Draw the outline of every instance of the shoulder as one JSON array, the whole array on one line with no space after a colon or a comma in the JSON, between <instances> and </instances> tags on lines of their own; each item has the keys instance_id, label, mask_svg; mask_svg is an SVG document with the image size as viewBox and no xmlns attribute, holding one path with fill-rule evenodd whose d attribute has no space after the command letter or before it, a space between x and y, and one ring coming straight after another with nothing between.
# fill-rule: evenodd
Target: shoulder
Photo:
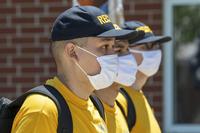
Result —
<instances>
[{"instance_id":1,"label":"shoulder","mask_svg":"<svg viewBox=\"0 0 200 133\"><path fill-rule=\"evenodd\" d=\"M55 133L56 131L57 126L58 122L58 113L56 105L51 99L45 96L38 94L33 94L29 96L28 96L21 107L17 113L13 122L12 129L12 133L15 132L27 132L27 130L33 129L33 132L42 132L51 133L51 132Z\"/></svg>"},{"instance_id":2,"label":"shoulder","mask_svg":"<svg viewBox=\"0 0 200 133\"><path fill-rule=\"evenodd\" d=\"M27 97L22 106L20 109L21 111L25 111L29 113L38 113L49 116L50 115L56 115L58 112L56 105L49 97L43 95L37 94L31 94L31 95Z\"/></svg>"},{"instance_id":3,"label":"shoulder","mask_svg":"<svg viewBox=\"0 0 200 133\"><path fill-rule=\"evenodd\" d=\"M128 103L125 97L120 93L119 93L116 99L116 100L120 105L121 106L124 111L125 115L127 115L128 110L127 106L128 108ZM118 108L119 106L119 105L117 106ZM120 109L121 111L121 108Z\"/></svg>"},{"instance_id":4,"label":"shoulder","mask_svg":"<svg viewBox=\"0 0 200 133\"><path fill-rule=\"evenodd\" d=\"M119 103L125 106L127 106L127 101L125 97L119 92L116 99L117 99L118 102L121 102Z\"/></svg>"},{"instance_id":5,"label":"shoulder","mask_svg":"<svg viewBox=\"0 0 200 133\"><path fill-rule=\"evenodd\" d=\"M140 90L136 90L130 87L124 87L124 89L129 96L131 97L132 101L136 100L137 99L143 99L144 95L142 91Z\"/></svg>"},{"instance_id":6,"label":"shoulder","mask_svg":"<svg viewBox=\"0 0 200 133\"><path fill-rule=\"evenodd\" d=\"M116 99L117 99L117 101L123 109L127 115L128 109L128 102L133 104L133 107L134 105L137 109L137 105L138 106L142 105L140 104L144 102L144 96L142 92L143 91L139 91L132 89L134 88L127 87L123 87L124 91L126 92L127 96L123 96L125 95L121 93L123 92L119 92L119 93ZM130 98L130 101L127 100ZM128 96L129 98L126 97Z\"/></svg>"}]
</instances>

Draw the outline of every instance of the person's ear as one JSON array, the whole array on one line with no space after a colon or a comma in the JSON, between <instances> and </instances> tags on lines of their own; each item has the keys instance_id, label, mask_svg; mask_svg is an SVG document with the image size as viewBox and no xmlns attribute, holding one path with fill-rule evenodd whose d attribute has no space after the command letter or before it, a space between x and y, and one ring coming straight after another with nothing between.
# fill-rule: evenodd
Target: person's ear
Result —
<instances>
[{"instance_id":1,"label":"person's ear","mask_svg":"<svg viewBox=\"0 0 200 133\"><path fill-rule=\"evenodd\" d=\"M70 42L69 43L65 45L64 49L65 53L68 57L70 57L74 59L77 59L77 55L75 51L76 45L74 43Z\"/></svg>"}]
</instances>

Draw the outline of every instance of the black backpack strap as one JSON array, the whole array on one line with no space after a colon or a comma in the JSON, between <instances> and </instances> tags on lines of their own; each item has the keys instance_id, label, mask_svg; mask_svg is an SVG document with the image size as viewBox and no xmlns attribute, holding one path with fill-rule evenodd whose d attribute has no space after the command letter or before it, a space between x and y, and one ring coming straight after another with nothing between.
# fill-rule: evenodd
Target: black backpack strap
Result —
<instances>
[{"instance_id":1,"label":"black backpack strap","mask_svg":"<svg viewBox=\"0 0 200 133\"><path fill-rule=\"evenodd\" d=\"M124 109L120 102L116 99L116 103L117 105L120 109L123 115L127 122L128 123L126 114Z\"/></svg>"},{"instance_id":2,"label":"black backpack strap","mask_svg":"<svg viewBox=\"0 0 200 133\"><path fill-rule=\"evenodd\" d=\"M94 105L98 111L103 120L105 121L105 115L104 108L102 103L98 97L94 95L90 95L90 98Z\"/></svg>"},{"instance_id":3,"label":"black backpack strap","mask_svg":"<svg viewBox=\"0 0 200 133\"><path fill-rule=\"evenodd\" d=\"M126 119L127 123L128 123L129 131L131 131L134 126L136 122L136 114L134 105L131 98L127 92L122 88L120 88L120 92L126 99L128 105L127 108L127 115L126 117L125 111L119 101L116 100L116 102L118 106L121 110L123 114Z\"/></svg>"},{"instance_id":4,"label":"black backpack strap","mask_svg":"<svg viewBox=\"0 0 200 133\"><path fill-rule=\"evenodd\" d=\"M68 105L62 95L53 87L48 85L44 85L54 96L58 101L60 106L60 111L58 117L58 126L57 133L73 133L73 123L71 113Z\"/></svg>"},{"instance_id":5,"label":"black backpack strap","mask_svg":"<svg viewBox=\"0 0 200 133\"><path fill-rule=\"evenodd\" d=\"M46 85L42 85L37 87L36 87L28 91L14 101L8 106L11 108L17 108L19 109L15 111L19 112L18 111L25 100L27 96L29 96L31 94L40 94L48 97L52 100L53 100L57 107L58 111L58 124L57 133L73 133L73 126L71 113L69 107L65 101L65 100L61 94L54 88L52 86Z\"/></svg>"}]
</instances>

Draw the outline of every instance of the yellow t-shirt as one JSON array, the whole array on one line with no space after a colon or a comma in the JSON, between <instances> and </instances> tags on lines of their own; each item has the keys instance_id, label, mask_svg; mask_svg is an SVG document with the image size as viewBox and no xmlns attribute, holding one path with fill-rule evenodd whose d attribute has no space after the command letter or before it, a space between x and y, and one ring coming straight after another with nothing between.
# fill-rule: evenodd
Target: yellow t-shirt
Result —
<instances>
[{"instance_id":1,"label":"yellow t-shirt","mask_svg":"<svg viewBox=\"0 0 200 133\"><path fill-rule=\"evenodd\" d=\"M157 121L147 100L142 91L138 91L131 88L125 88L123 87L129 95L131 98L135 108L136 114L136 122L134 127L132 128L131 133L161 133L161 130ZM124 109L125 111L126 116L127 114L127 104L126 100L123 95L119 93L119 96L118 94L117 99L120 103Z\"/></svg>"},{"instance_id":2,"label":"yellow t-shirt","mask_svg":"<svg viewBox=\"0 0 200 133\"><path fill-rule=\"evenodd\" d=\"M129 131L128 126L123 114L122 113L120 109L115 102L114 107L110 107L110 106L102 102L104 107L106 119L107 129L108 129L108 133L129 133Z\"/></svg>"},{"instance_id":3,"label":"yellow t-shirt","mask_svg":"<svg viewBox=\"0 0 200 133\"><path fill-rule=\"evenodd\" d=\"M11 133L57 133L58 117L58 111L55 104L54 103L51 99L45 96L37 94L33 94L27 97L27 98L18 112L14 120ZM86 100L84 100L80 98L71 92L65 85L60 82L58 78L54 77L56 78L51 79L46 82L46 84L50 85L56 88L64 97L70 109L71 115L72 115L73 127L73 132L76 133L107 133L107 130L106 125L104 121L99 114L97 110L94 106L90 99Z\"/></svg>"}]
</instances>

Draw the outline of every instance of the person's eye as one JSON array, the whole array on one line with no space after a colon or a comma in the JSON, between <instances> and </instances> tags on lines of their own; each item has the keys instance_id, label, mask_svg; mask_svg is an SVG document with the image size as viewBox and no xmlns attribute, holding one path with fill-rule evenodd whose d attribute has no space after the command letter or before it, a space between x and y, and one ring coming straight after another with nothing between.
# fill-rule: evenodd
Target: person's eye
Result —
<instances>
[{"instance_id":1,"label":"person's eye","mask_svg":"<svg viewBox=\"0 0 200 133\"><path fill-rule=\"evenodd\" d=\"M145 45L145 50L147 50L151 49L150 45L148 44Z\"/></svg>"},{"instance_id":2,"label":"person's eye","mask_svg":"<svg viewBox=\"0 0 200 133\"><path fill-rule=\"evenodd\" d=\"M153 46L154 49L160 49L161 47L162 46L158 43L154 43Z\"/></svg>"},{"instance_id":3,"label":"person's eye","mask_svg":"<svg viewBox=\"0 0 200 133\"><path fill-rule=\"evenodd\" d=\"M102 46L103 49L107 49L108 47L108 45L106 45Z\"/></svg>"}]
</instances>

